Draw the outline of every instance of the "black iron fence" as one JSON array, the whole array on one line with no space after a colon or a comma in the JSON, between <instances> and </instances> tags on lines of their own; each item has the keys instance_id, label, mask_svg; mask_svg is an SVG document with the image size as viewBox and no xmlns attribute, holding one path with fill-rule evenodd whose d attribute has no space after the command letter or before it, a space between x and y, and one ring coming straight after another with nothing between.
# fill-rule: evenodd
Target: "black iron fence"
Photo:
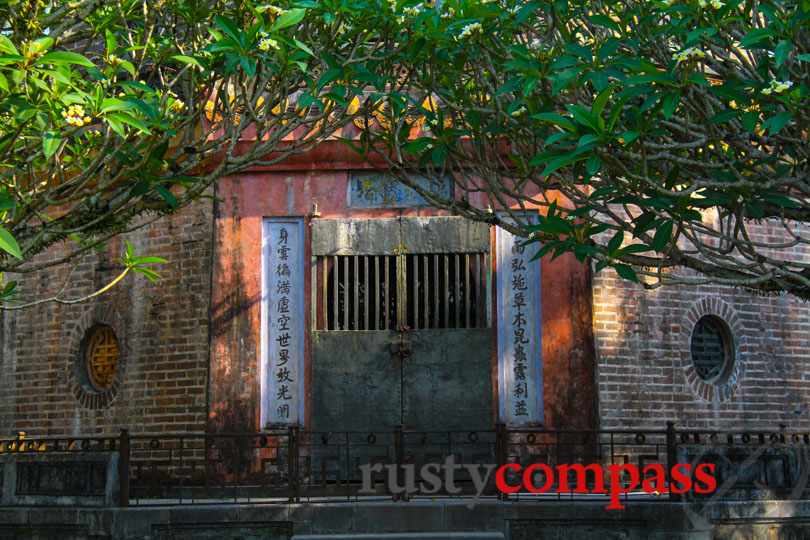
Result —
<instances>
[{"instance_id":1,"label":"black iron fence","mask_svg":"<svg viewBox=\"0 0 810 540\"><path fill-rule=\"evenodd\" d=\"M786 498L810 498L810 433L742 431L726 432L679 430L670 422L664 430L573 431L534 429L509 429L502 425L483 431L413 431L400 428L390 431L306 431L294 427L266 433L134 435L123 429L118 437L31 438L22 436L0 441L0 465L5 454L117 452L121 506L134 505L245 503L282 503L340 499L349 501L369 498L456 497L467 498L496 497L502 500L605 500L609 503L612 495L622 501L647 500ZM714 490L694 474L699 464L714 464ZM656 488L673 485L680 489L668 491Z\"/></svg>"}]
</instances>

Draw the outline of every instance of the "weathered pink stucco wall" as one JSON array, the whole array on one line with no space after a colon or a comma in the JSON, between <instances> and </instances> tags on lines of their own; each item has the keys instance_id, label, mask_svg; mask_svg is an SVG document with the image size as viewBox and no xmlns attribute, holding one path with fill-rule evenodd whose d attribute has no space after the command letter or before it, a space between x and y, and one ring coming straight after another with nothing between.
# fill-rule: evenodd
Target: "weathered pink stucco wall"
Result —
<instances>
[{"instance_id":1,"label":"weathered pink stucco wall","mask_svg":"<svg viewBox=\"0 0 810 540\"><path fill-rule=\"evenodd\" d=\"M224 201L215 206L214 248L211 312L211 364L209 384L209 430L213 432L259 431L260 368L261 264L262 217L306 217L306 230L311 220L310 214L316 203L322 219L349 217L384 217L450 215L429 207L394 209L360 209L347 207L347 181L350 170L368 168L349 149L337 142L329 141L310 153L285 161L284 165L224 178L216 184L216 196ZM542 262L543 368L545 387L545 424L556 427L584 428L596 426L590 280L586 267L566 256L551 262ZM305 278L304 313L310 313L310 280L308 274ZM310 260L309 237L305 229L305 262ZM309 385L309 350L307 345L305 362L307 389ZM495 353L493 348L493 388L497 390ZM305 335L309 335L309 317L305 317L307 326Z\"/></svg>"}]
</instances>

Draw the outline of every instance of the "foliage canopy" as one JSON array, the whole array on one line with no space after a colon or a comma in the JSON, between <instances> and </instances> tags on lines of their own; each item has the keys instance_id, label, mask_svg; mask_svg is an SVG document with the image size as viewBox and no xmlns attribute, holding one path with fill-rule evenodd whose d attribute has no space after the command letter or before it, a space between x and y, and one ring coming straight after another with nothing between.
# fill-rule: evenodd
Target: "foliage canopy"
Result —
<instances>
[{"instance_id":1,"label":"foliage canopy","mask_svg":"<svg viewBox=\"0 0 810 540\"><path fill-rule=\"evenodd\" d=\"M810 298L810 264L807 260L809 201L810 1L677 0L642 2L623 0L584 1L447 0L433 4L409 0L306 0L271 4L171 0L153 5L128 0L109 8L90 0L29 2L0 3L0 248L0 272L32 272L49 265L75 262L114 234L129 231L202 197L216 178L262 163L273 163L307 150L362 115L369 127L351 145L439 207L473 219L497 223L542 245L538 254L571 252L651 288L666 283L720 283ZM414 171L439 182L449 174L465 196L446 199L412 181ZM121 264L155 278L143 265L154 261L128 252ZM469 202L479 192L490 207L509 213L509 220ZM37 256L50 246L64 241L68 247L59 257ZM13 282L0 286L0 305L15 293ZM542 208L528 219L527 205Z\"/></svg>"},{"instance_id":2,"label":"foliage canopy","mask_svg":"<svg viewBox=\"0 0 810 540\"><path fill-rule=\"evenodd\" d=\"M580 259L595 259L597 270L610 266L624 277L654 288L665 283L723 283L766 292L786 292L810 299L810 262L808 258L810 202L808 127L810 123L810 5L808 1L679 0L639 2L618 1L447 2L438 11L424 10L411 25L410 48L402 60L410 72L414 94L433 95L437 104L430 129L414 140L405 129L379 130L358 151L383 157L399 179L419 189L408 177L414 170L436 179L450 173L463 193L483 193L491 207L522 209L527 202L542 206L541 216L527 220L523 212L510 211L511 219L524 226L512 230L543 244L538 254L572 252ZM469 204L466 199L443 199L423 188L422 193L436 205L479 220L497 222L499 218ZM424 108L416 98L405 102L398 127L407 126L408 116Z\"/></svg>"}]
</instances>

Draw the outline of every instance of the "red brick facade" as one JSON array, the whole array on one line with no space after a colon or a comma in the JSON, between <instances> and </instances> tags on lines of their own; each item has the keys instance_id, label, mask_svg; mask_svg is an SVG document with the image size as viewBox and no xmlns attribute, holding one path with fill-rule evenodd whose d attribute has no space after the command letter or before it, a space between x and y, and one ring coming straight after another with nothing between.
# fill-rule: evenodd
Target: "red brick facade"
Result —
<instances>
[{"instance_id":1,"label":"red brick facade","mask_svg":"<svg viewBox=\"0 0 810 540\"><path fill-rule=\"evenodd\" d=\"M632 427L662 428L668 419L681 426L708 429L773 429L784 423L788 429L806 429L810 420L810 358L807 353L810 311L808 305L788 296L760 296L729 287L713 286L672 286L646 292L634 284L621 280L610 270L594 277L594 321L598 363L599 416L604 429ZM730 328L736 349L736 363L727 381L717 385L706 383L696 375L691 359L690 340L694 324L703 315L714 315L724 320Z\"/></svg>"},{"instance_id":2,"label":"red brick facade","mask_svg":"<svg viewBox=\"0 0 810 540\"><path fill-rule=\"evenodd\" d=\"M171 262L156 268L165 278L158 286L139 276L130 276L104 296L76 306L47 305L36 309L0 313L0 437L26 431L30 436L113 435L124 426L140 433L258 430L258 383L260 227L262 216L306 216L317 201L324 218L344 216L346 171L358 164L322 156L293 172L258 172L220 181L218 195L226 201L215 209L204 201L127 236L138 253L164 257ZM810 419L810 358L807 354L810 309L790 297L762 296L719 286L665 287L649 293L607 271L594 276L590 294L590 274L568 256L542 266L543 358L546 426L558 428L662 428L667 419L694 428L806 428ZM737 363L722 385L700 381L691 363L690 338L695 323L703 314L721 317L732 331ZM77 376L76 361L86 330L97 322L114 327L122 350L119 371L111 388L103 393L86 392ZM122 252L122 239L115 239L104 252L89 256L77 273L69 297L90 293L113 279L120 269L109 262ZM35 299L55 291L64 270L53 268L23 278L19 287ZM334 165L331 171L302 173L299 169L315 167L315 161ZM386 209L368 213L377 217L399 214ZM409 209L411 215L434 214L432 210Z\"/></svg>"},{"instance_id":3,"label":"red brick facade","mask_svg":"<svg viewBox=\"0 0 810 540\"><path fill-rule=\"evenodd\" d=\"M32 309L0 312L0 389L0 436L12 436L22 430L29 436L72 436L115 435L125 426L139 433L201 432L205 426L208 367L208 319L211 279L212 207L205 200L126 236L138 253L164 257L171 262L153 267L165 278L156 285L142 276L130 275L110 291L87 302L71 306L51 304ZM77 376L77 358L82 340L89 327L100 322L113 327L119 342L120 364L111 388L104 393L85 392ZM113 279L122 269L110 261L123 253L123 239L115 238L103 252L88 256L74 276L74 285L65 296L70 299L93 292ZM65 268L55 267L21 278L19 288L32 299L56 292Z\"/></svg>"}]
</instances>

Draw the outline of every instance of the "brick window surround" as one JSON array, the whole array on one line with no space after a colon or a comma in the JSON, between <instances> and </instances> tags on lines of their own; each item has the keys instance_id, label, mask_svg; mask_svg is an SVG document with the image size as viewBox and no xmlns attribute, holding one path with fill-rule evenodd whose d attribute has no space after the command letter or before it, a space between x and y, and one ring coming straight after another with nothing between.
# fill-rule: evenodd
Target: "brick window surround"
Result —
<instances>
[{"instance_id":1,"label":"brick window surround","mask_svg":"<svg viewBox=\"0 0 810 540\"><path fill-rule=\"evenodd\" d=\"M730 305L719 298L713 297L704 297L694 303L687 312L682 321L679 342L681 365L688 384L697 399L706 402L725 402L738 391L738 382L743 373L743 366L745 359L740 346L746 336L745 329L736 313ZM701 379L694 367L691 350L691 337L696 324L703 316L712 316L723 321L728 328L733 363L728 376L717 382L707 382Z\"/></svg>"},{"instance_id":2,"label":"brick window surround","mask_svg":"<svg viewBox=\"0 0 810 540\"><path fill-rule=\"evenodd\" d=\"M117 312L112 307L101 305L87 307L72 329L70 336L67 360L67 367L68 383L71 393L82 406L89 409L103 409L112 405L117 396L126 372L127 346L122 322ZM99 325L105 325L112 328L118 341L118 363L114 377L108 388L101 390L90 384L88 380L85 352L86 341L92 331Z\"/></svg>"}]
</instances>

